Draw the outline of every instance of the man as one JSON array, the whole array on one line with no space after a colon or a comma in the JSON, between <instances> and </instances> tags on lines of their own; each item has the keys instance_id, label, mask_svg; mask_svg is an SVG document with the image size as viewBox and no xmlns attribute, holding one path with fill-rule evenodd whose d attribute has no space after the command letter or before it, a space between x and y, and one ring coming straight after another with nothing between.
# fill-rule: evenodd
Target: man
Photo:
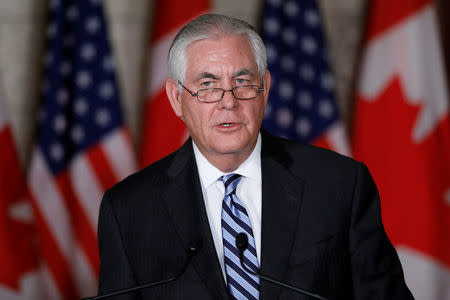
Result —
<instances>
[{"instance_id":1,"label":"man","mask_svg":"<svg viewBox=\"0 0 450 300\"><path fill-rule=\"evenodd\" d=\"M266 66L265 46L252 27L243 21L219 15L203 15L186 25L174 39L169 52L169 75L166 90L175 114L185 122L191 137L179 150L125 180L106 192L101 207L99 223L99 246L101 261L99 285L100 294L170 278L182 270L189 256L185 250L192 246L200 250L192 258L183 274L172 282L114 298L126 299L313 299L264 281L242 269L235 243L236 235L242 232L249 238L244 259L248 267L294 286L331 299L413 299L404 281L399 260L385 233L381 220L378 193L365 165L329 151L276 138L261 130L261 124L270 89L271 78Z\"/></svg>"}]
</instances>

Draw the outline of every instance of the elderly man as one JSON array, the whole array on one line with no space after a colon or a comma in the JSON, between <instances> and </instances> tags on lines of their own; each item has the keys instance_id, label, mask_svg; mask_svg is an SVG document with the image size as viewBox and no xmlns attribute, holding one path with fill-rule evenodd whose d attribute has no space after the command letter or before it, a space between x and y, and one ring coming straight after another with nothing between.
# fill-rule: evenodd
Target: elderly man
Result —
<instances>
[{"instance_id":1,"label":"elderly man","mask_svg":"<svg viewBox=\"0 0 450 300\"><path fill-rule=\"evenodd\" d=\"M331 299L413 299L404 281L397 254L386 236L381 220L380 205L377 190L366 167L362 164L332 152L274 137L260 129L271 83L271 76L267 69L265 48L259 36L249 24L233 18L211 14L201 16L184 27L175 38L169 51L169 75L165 87L174 113L184 121L191 136L179 150L126 179L106 192L102 201L99 223L99 247L101 260L99 286L100 294L152 282L163 281L175 276L175 280L114 298L126 299L314 299L300 293L269 283L243 269L239 261L240 250L236 248L236 236L242 232L249 238L244 250L244 264L253 272L265 274L288 284ZM194 255L185 251L195 247Z\"/></svg>"}]
</instances>

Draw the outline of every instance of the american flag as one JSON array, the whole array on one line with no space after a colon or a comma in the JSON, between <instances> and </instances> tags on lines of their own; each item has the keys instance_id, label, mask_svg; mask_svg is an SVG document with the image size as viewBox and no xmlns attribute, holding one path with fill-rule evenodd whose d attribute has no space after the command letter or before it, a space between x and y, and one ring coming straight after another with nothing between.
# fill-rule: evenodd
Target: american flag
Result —
<instances>
[{"instance_id":1,"label":"american flag","mask_svg":"<svg viewBox=\"0 0 450 300\"><path fill-rule=\"evenodd\" d=\"M307 143L311 143L332 149L343 154L349 155L347 139L339 114L334 94L334 79L328 63L328 53L325 43L321 23L321 19L316 0L266 0L262 25L262 34L267 50L268 68L272 76L272 85L263 123L264 128L274 134Z\"/></svg>"},{"instance_id":2,"label":"american flag","mask_svg":"<svg viewBox=\"0 0 450 300\"><path fill-rule=\"evenodd\" d=\"M29 173L29 183L32 194L36 221L40 240L40 250L43 277L46 295L45 299L74 299L95 294L99 263L96 234L99 205L104 191L136 169L130 136L125 126L121 112L118 87L115 74L115 66L108 38L101 0L51 0L47 33L47 50L44 61L44 80L42 88L42 101L39 115L36 142Z\"/></svg>"}]
</instances>

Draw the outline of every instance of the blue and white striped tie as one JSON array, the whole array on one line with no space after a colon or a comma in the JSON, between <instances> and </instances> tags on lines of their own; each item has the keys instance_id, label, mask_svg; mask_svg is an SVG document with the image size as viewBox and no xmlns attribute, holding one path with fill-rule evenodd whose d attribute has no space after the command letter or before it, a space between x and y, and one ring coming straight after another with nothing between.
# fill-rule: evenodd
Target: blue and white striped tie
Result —
<instances>
[{"instance_id":1,"label":"blue and white striped tie","mask_svg":"<svg viewBox=\"0 0 450 300\"><path fill-rule=\"evenodd\" d=\"M259 293L260 287L259 278L246 272L241 266L239 258L239 252L235 244L236 236L240 233L245 233L248 237L248 247L244 254L244 264L253 271L257 272L259 268L254 238L250 220L246 210L242 203L236 195L236 189L238 184L241 179L241 175L235 174L227 174L218 179L224 182L225 190L225 194L222 206L222 229L225 267L229 292L237 299L242 300L253 299L251 300L259 299Z\"/></svg>"}]
</instances>

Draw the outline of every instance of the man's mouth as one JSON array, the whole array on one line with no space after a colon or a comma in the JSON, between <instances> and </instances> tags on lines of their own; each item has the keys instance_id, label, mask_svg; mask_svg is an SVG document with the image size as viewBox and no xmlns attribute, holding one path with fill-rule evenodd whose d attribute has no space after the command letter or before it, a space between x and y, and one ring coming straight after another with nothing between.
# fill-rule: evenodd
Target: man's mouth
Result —
<instances>
[{"instance_id":1,"label":"man's mouth","mask_svg":"<svg viewBox=\"0 0 450 300\"><path fill-rule=\"evenodd\" d=\"M221 123L220 126L225 127L229 127L235 124L236 123Z\"/></svg>"}]
</instances>

